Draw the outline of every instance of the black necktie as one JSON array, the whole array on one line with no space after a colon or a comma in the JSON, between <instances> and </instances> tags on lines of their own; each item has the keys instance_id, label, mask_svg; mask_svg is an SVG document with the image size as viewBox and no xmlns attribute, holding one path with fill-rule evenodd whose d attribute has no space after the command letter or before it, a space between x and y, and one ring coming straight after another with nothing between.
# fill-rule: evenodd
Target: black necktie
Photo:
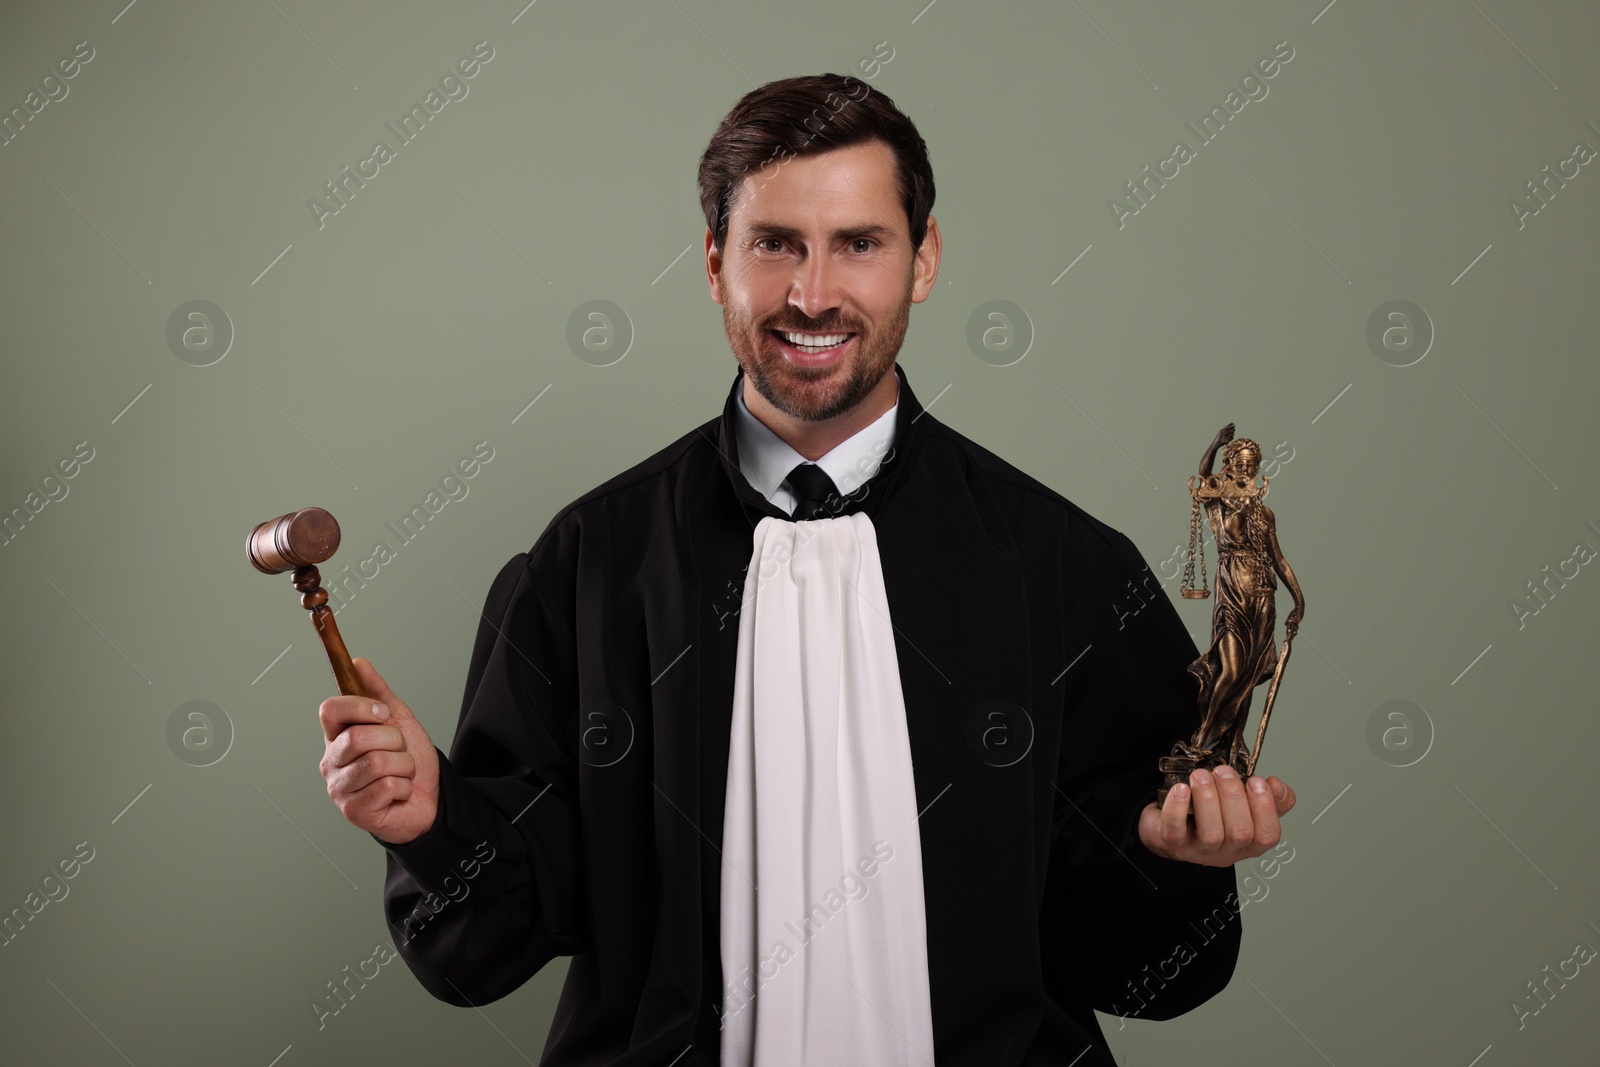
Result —
<instances>
[{"instance_id":1,"label":"black necktie","mask_svg":"<svg viewBox=\"0 0 1600 1067\"><path fill-rule=\"evenodd\" d=\"M791 516L792 522L827 516L830 505L836 510L841 502L834 483L827 473L814 463L798 464L788 475L787 482L800 500Z\"/></svg>"}]
</instances>

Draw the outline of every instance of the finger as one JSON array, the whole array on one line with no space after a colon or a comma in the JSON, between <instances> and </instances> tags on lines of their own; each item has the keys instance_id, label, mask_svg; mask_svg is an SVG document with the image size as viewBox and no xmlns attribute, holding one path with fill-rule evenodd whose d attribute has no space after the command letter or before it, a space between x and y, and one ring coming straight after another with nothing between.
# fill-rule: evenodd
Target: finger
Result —
<instances>
[{"instance_id":1,"label":"finger","mask_svg":"<svg viewBox=\"0 0 1600 1067\"><path fill-rule=\"evenodd\" d=\"M1243 782L1233 767L1221 764L1212 773L1216 784L1224 831L1224 847L1232 852L1237 853L1248 851L1255 839L1255 828L1250 805Z\"/></svg>"},{"instance_id":2,"label":"finger","mask_svg":"<svg viewBox=\"0 0 1600 1067\"><path fill-rule=\"evenodd\" d=\"M329 771L346 766L364 753L374 750L407 751L404 733L393 725L357 724L348 727L329 744L323 762L323 772L325 776Z\"/></svg>"},{"instance_id":3,"label":"finger","mask_svg":"<svg viewBox=\"0 0 1600 1067\"><path fill-rule=\"evenodd\" d=\"M1281 816L1291 810L1296 801L1295 791L1285 782L1275 775L1268 778L1268 783L1276 799L1277 814Z\"/></svg>"},{"instance_id":4,"label":"finger","mask_svg":"<svg viewBox=\"0 0 1600 1067\"><path fill-rule=\"evenodd\" d=\"M1161 809L1160 822L1161 839L1166 846L1175 852L1185 847L1189 841L1189 814L1191 790L1187 784L1179 782L1170 788Z\"/></svg>"},{"instance_id":5,"label":"finger","mask_svg":"<svg viewBox=\"0 0 1600 1067\"><path fill-rule=\"evenodd\" d=\"M408 704L397 695L369 661L358 656L353 662L370 696L390 709L391 717L390 721L398 725L409 721L416 722L415 717Z\"/></svg>"},{"instance_id":6,"label":"finger","mask_svg":"<svg viewBox=\"0 0 1600 1067\"><path fill-rule=\"evenodd\" d=\"M350 725L360 723L382 723L390 716L389 706L365 697L343 695L324 700L319 707L319 717L323 729L325 742L331 742Z\"/></svg>"},{"instance_id":7,"label":"finger","mask_svg":"<svg viewBox=\"0 0 1600 1067\"><path fill-rule=\"evenodd\" d=\"M344 767L337 770L328 780L328 792L333 798L350 797L385 777L412 778L416 772L415 759L407 752L392 752L379 750L365 753Z\"/></svg>"},{"instance_id":8,"label":"finger","mask_svg":"<svg viewBox=\"0 0 1600 1067\"><path fill-rule=\"evenodd\" d=\"M388 704L392 707L399 702L386 682L369 660L363 657L356 657L353 662L364 687L373 699Z\"/></svg>"},{"instance_id":9,"label":"finger","mask_svg":"<svg viewBox=\"0 0 1600 1067\"><path fill-rule=\"evenodd\" d=\"M1254 775L1247 782L1248 802L1254 825L1253 846L1260 852L1275 845L1282 835L1275 800L1265 779Z\"/></svg>"},{"instance_id":10,"label":"finger","mask_svg":"<svg viewBox=\"0 0 1600 1067\"><path fill-rule=\"evenodd\" d=\"M376 829L383 812L393 804L405 801L412 795L413 785L411 778L386 777L378 780L355 793L338 799L340 809L347 819L358 825L366 823Z\"/></svg>"},{"instance_id":11,"label":"finger","mask_svg":"<svg viewBox=\"0 0 1600 1067\"><path fill-rule=\"evenodd\" d=\"M1220 849L1225 838L1221 808L1215 783L1210 772L1204 769L1196 769L1190 776L1193 800L1195 827L1194 834L1197 845L1203 852L1214 853Z\"/></svg>"}]
</instances>

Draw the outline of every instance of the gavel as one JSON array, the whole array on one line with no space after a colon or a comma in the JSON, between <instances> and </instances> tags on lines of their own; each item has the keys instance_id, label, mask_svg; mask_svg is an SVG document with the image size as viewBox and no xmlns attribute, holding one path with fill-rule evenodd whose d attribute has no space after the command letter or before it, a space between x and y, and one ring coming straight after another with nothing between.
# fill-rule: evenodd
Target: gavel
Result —
<instances>
[{"instance_id":1,"label":"gavel","mask_svg":"<svg viewBox=\"0 0 1600 1067\"><path fill-rule=\"evenodd\" d=\"M250 562L257 570L269 575L293 571L292 584L301 594L301 604L308 611L329 659L341 694L371 697L361 683L336 624L333 611L327 606L328 594L320 585L320 574L315 564L328 560L335 554L341 539L339 524L327 510L311 506L256 525L247 536L247 554Z\"/></svg>"}]
</instances>

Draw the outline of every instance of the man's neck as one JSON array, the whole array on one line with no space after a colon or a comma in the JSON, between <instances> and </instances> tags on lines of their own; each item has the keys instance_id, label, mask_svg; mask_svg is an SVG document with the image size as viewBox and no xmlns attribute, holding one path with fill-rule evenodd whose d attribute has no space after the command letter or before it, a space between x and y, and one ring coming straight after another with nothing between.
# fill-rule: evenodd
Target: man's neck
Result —
<instances>
[{"instance_id":1,"label":"man's neck","mask_svg":"<svg viewBox=\"0 0 1600 1067\"><path fill-rule=\"evenodd\" d=\"M814 462L840 444L869 426L898 402L898 375L892 367L880 382L854 407L827 420L816 422L799 420L778 410L756 391L748 375L743 378L743 397L747 410L782 440L808 460Z\"/></svg>"}]
</instances>

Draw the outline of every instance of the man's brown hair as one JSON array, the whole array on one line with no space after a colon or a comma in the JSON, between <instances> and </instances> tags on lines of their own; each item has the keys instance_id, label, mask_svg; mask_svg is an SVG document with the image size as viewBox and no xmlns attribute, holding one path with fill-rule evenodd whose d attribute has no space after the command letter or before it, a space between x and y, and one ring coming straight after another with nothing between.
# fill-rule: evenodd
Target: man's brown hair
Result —
<instances>
[{"instance_id":1,"label":"man's brown hair","mask_svg":"<svg viewBox=\"0 0 1600 1067\"><path fill-rule=\"evenodd\" d=\"M910 119L897 108L889 97L854 77L828 73L772 81L744 95L721 121L700 160L698 175L701 206L716 248L723 249L731 212L745 178L751 178L758 190L789 159L880 140L894 153L896 186L909 223L909 239L914 250L921 247L936 193L925 142Z\"/></svg>"}]
</instances>

